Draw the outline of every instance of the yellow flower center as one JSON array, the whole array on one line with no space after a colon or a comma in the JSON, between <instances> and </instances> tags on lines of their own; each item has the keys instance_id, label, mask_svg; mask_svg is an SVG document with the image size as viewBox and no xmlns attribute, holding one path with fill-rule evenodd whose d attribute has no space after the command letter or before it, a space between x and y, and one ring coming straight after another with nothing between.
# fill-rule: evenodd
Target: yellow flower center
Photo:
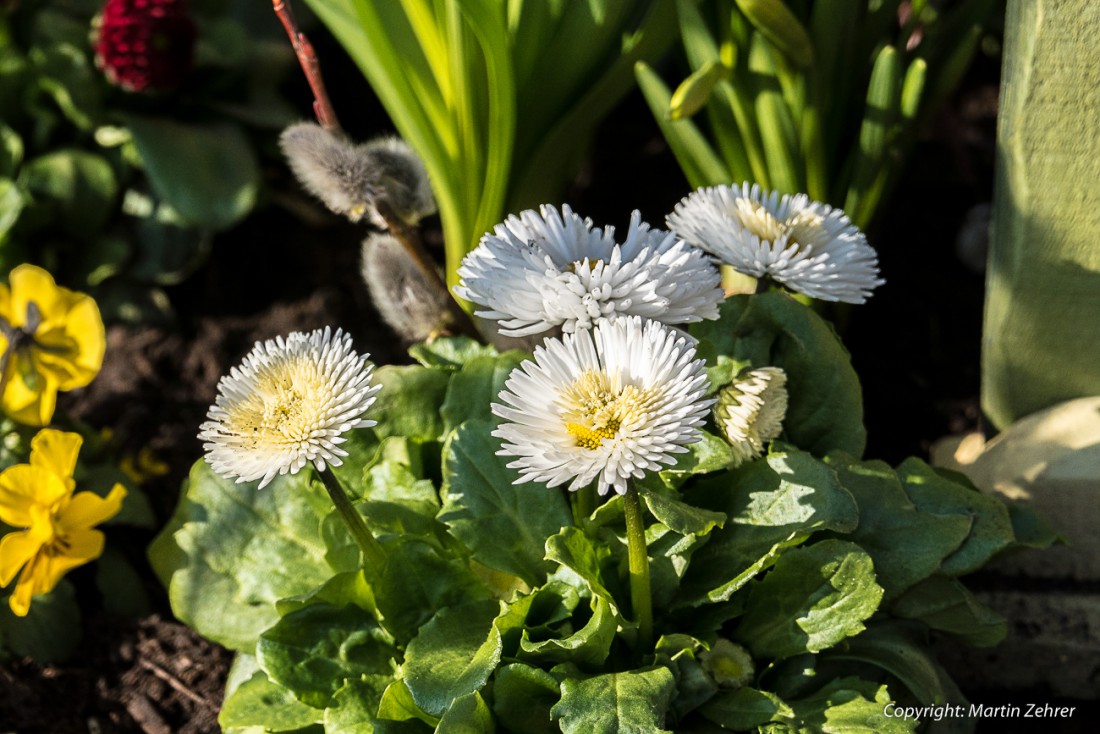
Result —
<instances>
[{"instance_id":1,"label":"yellow flower center","mask_svg":"<svg viewBox=\"0 0 1100 734\"><path fill-rule=\"evenodd\" d=\"M594 269L598 263L603 263L606 265L607 261L600 258L586 258L572 262L565 267L565 270L574 274L579 269L587 266L590 269Z\"/></svg>"},{"instance_id":2,"label":"yellow flower center","mask_svg":"<svg viewBox=\"0 0 1100 734\"><path fill-rule=\"evenodd\" d=\"M802 210L782 222L761 203L746 199L739 199L736 205L738 214L744 226L764 241L774 242L786 235L788 246L795 245L796 251L813 242L824 218L810 210Z\"/></svg>"},{"instance_id":3,"label":"yellow flower center","mask_svg":"<svg viewBox=\"0 0 1100 734\"><path fill-rule=\"evenodd\" d=\"M597 370L588 370L581 374L561 395L564 406L562 414L567 432L576 438L576 445L591 450L599 448L603 440L616 438L623 424L634 418L645 409L645 393L632 385L621 385L619 379Z\"/></svg>"},{"instance_id":4,"label":"yellow flower center","mask_svg":"<svg viewBox=\"0 0 1100 734\"><path fill-rule=\"evenodd\" d=\"M248 444L252 448L266 444L279 444L294 443L308 438L322 420L324 409L330 398L330 391L312 359L304 359L279 363L257 376L254 388L245 399L229 408L225 426L238 435L252 437Z\"/></svg>"}]
</instances>

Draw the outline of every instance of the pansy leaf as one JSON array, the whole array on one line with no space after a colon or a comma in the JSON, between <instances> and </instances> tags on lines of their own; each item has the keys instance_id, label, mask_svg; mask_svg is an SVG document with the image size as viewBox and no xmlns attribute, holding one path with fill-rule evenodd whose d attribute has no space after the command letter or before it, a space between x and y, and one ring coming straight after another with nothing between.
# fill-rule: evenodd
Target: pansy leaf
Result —
<instances>
[{"instance_id":1,"label":"pansy leaf","mask_svg":"<svg viewBox=\"0 0 1100 734\"><path fill-rule=\"evenodd\" d=\"M806 652L818 652L862 631L864 622L877 610L883 591L874 581L873 561L858 545L838 540L828 539L812 545L792 550L780 556L772 570L750 590L744 614L733 634L758 657L782 659Z\"/></svg>"},{"instance_id":2,"label":"pansy leaf","mask_svg":"<svg viewBox=\"0 0 1100 734\"><path fill-rule=\"evenodd\" d=\"M32 597L30 608L25 617L16 616L9 607L9 598L15 587L11 585L0 591L0 650L7 651L18 657L29 657L40 663L56 662L69 657L76 649L80 641L82 627L80 610L72 584L63 578L51 592Z\"/></svg>"},{"instance_id":3,"label":"pansy leaf","mask_svg":"<svg viewBox=\"0 0 1100 734\"><path fill-rule=\"evenodd\" d=\"M751 363L753 367L778 366L786 371L789 403L783 426L787 441L820 457L837 449L859 457L865 448L866 433L862 420L863 412L861 388L847 351L831 326L807 306L780 292L730 297L720 307L720 319L693 324L690 330L693 336L711 342L719 353Z\"/></svg>"},{"instance_id":4,"label":"pansy leaf","mask_svg":"<svg viewBox=\"0 0 1100 734\"><path fill-rule=\"evenodd\" d=\"M564 734L588 734L593 731L608 734L630 734L636 732L646 732L650 734L668 734L665 724L666 714L676 690L676 682L670 670L664 667L653 668L600 675L585 679L567 678L561 684L562 696L551 712Z\"/></svg>"},{"instance_id":5,"label":"pansy leaf","mask_svg":"<svg viewBox=\"0 0 1100 734\"><path fill-rule=\"evenodd\" d=\"M451 533L470 549L475 559L487 566L519 576L532 586L540 584L549 568L544 558L547 539L572 523L571 512L561 492L533 483L515 485L516 473L506 467L507 458L495 456L500 444L491 434L494 424L484 421L469 421L461 426L446 443L444 451L444 506L438 518L450 528Z\"/></svg>"}]
</instances>

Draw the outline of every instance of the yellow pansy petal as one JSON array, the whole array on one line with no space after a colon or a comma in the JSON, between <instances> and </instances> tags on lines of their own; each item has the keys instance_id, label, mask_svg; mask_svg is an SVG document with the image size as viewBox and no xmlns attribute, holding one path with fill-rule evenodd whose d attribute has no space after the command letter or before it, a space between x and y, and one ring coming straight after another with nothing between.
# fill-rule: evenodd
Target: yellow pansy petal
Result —
<instances>
[{"instance_id":1,"label":"yellow pansy petal","mask_svg":"<svg viewBox=\"0 0 1100 734\"><path fill-rule=\"evenodd\" d=\"M105 329L97 306L94 300L82 294L73 294L75 298L71 308L65 315L64 321L56 331L43 334L40 343L50 346L56 339L65 350L62 354L51 355L42 350L40 359L45 363L56 363L63 358L65 362L64 368L68 375L67 379L59 379L59 390L67 391L89 384L101 368L106 346Z\"/></svg>"},{"instance_id":2,"label":"yellow pansy petal","mask_svg":"<svg viewBox=\"0 0 1100 734\"><path fill-rule=\"evenodd\" d=\"M30 464L47 470L62 478L71 478L77 463L77 458L83 439L79 434L51 429L43 429L36 434L31 442Z\"/></svg>"},{"instance_id":3,"label":"yellow pansy petal","mask_svg":"<svg viewBox=\"0 0 1100 734\"><path fill-rule=\"evenodd\" d=\"M96 559L103 553L105 542L105 535L102 531L87 529L79 529L66 534L62 543L55 543L54 548L57 554L49 558L50 569L48 574L53 580L49 588L53 588L64 573L73 568Z\"/></svg>"},{"instance_id":4,"label":"yellow pansy petal","mask_svg":"<svg viewBox=\"0 0 1100 734\"><path fill-rule=\"evenodd\" d=\"M0 315L9 320L10 324L11 308L11 293L8 285L0 282Z\"/></svg>"},{"instance_id":5,"label":"yellow pansy petal","mask_svg":"<svg viewBox=\"0 0 1100 734\"><path fill-rule=\"evenodd\" d=\"M29 611L31 599L33 595L33 576L31 572L32 567L38 560L36 557L32 562L25 567L15 588L9 599L9 606L15 615L21 617L25 617Z\"/></svg>"},{"instance_id":6,"label":"yellow pansy petal","mask_svg":"<svg viewBox=\"0 0 1100 734\"><path fill-rule=\"evenodd\" d=\"M69 494L71 490L62 479L52 472L37 466L26 464L17 464L0 473L0 520L14 527L30 527L33 523L32 511L39 511L48 514L54 505Z\"/></svg>"},{"instance_id":7,"label":"yellow pansy petal","mask_svg":"<svg viewBox=\"0 0 1100 734\"><path fill-rule=\"evenodd\" d=\"M75 495L67 506L59 513L57 521L63 532L67 533L86 528L90 528L101 523L117 514L121 508L123 500L127 493L124 487L120 484L115 484L106 498L101 497L92 492L81 492Z\"/></svg>"},{"instance_id":8,"label":"yellow pansy petal","mask_svg":"<svg viewBox=\"0 0 1100 734\"><path fill-rule=\"evenodd\" d=\"M28 425L41 426L50 423L56 404L57 379L49 373L42 373L33 360L26 360L22 354L14 354L10 360L2 399L4 411L15 421ZM37 383L33 388L26 383L23 376L25 370L33 370L37 378Z\"/></svg>"},{"instance_id":9,"label":"yellow pansy petal","mask_svg":"<svg viewBox=\"0 0 1100 734\"><path fill-rule=\"evenodd\" d=\"M23 264L12 270L9 276L9 283L11 291L10 310L10 323L14 326L24 326L26 322L26 312L28 303L33 301L43 316L53 313L57 308L57 302L61 295L52 275L41 268L30 264Z\"/></svg>"},{"instance_id":10,"label":"yellow pansy petal","mask_svg":"<svg viewBox=\"0 0 1100 734\"><path fill-rule=\"evenodd\" d=\"M41 541L25 531L7 533L0 541L0 586L7 586L15 577L18 571L37 554L42 547Z\"/></svg>"}]
</instances>

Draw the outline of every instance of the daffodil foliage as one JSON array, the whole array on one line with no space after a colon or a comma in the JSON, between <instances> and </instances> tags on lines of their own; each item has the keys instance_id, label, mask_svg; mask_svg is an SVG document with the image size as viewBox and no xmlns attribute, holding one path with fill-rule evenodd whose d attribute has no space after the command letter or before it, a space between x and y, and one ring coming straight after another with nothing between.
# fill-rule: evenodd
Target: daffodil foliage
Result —
<instances>
[{"instance_id":1,"label":"daffodil foliage","mask_svg":"<svg viewBox=\"0 0 1100 734\"><path fill-rule=\"evenodd\" d=\"M174 518L149 550L178 618L237 653L220 721L225 732L485 732L840 731L911 732L918 722L883 716L887 702L914 699L927 703L958 700L959 693L928 650L929 636L943 635L978 646L996 644L1006 625L958 580L1006 549L1048 542L1031 517L914 458L896 466L864 458L861 392L846 352L829 325L808 308L779 292L727 299L719 319L691 326L714 396L746 368L783 369L789 399L781 433L759 457L736 454L712 417L674 465L635 481L643 509L653 608L653 639L645 643L632 601L624 494L580 502L581 493L521 482L493 433L500 425L490 408L526 356L447 336L411 349L416 365L379 367L374 377L382 387L368 415L377 425L350 432L343 465L332 469L385 551L382 566L362 565L358 547L311 470L277 477L265 488L221 478L203 461L196 462Z\"/></svg>"}]
</instances>

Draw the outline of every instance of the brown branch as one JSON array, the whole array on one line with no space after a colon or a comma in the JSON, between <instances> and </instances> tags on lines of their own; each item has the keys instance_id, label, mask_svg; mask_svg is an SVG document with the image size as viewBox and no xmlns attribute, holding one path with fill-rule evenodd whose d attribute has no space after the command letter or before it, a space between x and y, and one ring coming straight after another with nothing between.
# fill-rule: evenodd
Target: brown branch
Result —
<instances>
[{"instance_id":1,"label":"brown branch","mask_svg":"<svg viewBox=\"0 0 1100 734\"><path fill-rule=\"evenodd\" d=\"M323 82L318 59L312 45L304 34L300 32L289 5L283 0L273 0L273 8L283 25L290 39L293 48L314 96L313 108L318 122L327 130L338 133L341 128Z\"/></svg>"},{"instance_id":2,"label":"brown branch","mask_svg":"<svg viewBox=\"0 0 1100 734\"><path fill-rule=\"evenodd\" d=\"M217 708L211 701L195 693L189 688L177 677L152 661L141 659L139 665L149 671L162 680L182 695L199 705L212 709Z\"/></svg>"}]
</instances>

